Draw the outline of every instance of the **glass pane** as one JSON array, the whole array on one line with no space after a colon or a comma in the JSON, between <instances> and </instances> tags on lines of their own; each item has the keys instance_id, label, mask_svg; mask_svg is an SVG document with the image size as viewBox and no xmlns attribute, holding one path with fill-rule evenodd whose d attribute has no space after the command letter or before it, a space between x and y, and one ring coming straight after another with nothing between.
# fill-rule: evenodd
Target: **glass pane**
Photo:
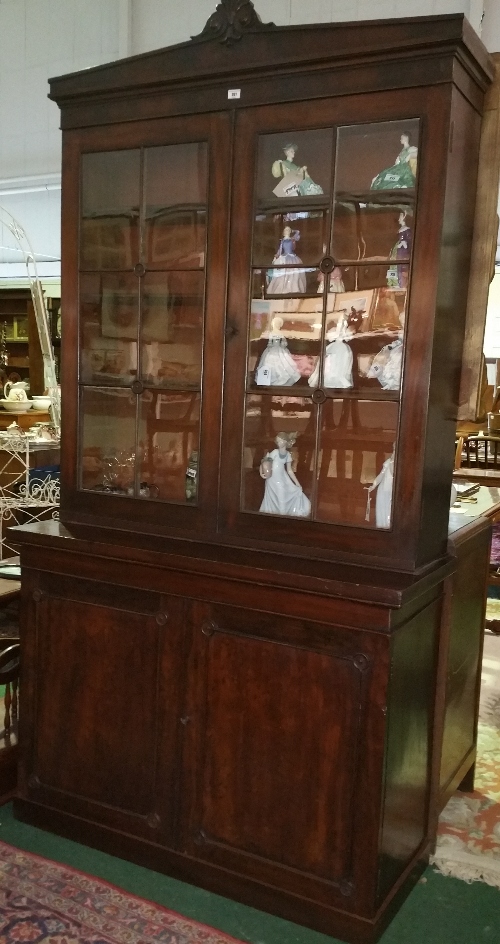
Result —
<instances>
[{"instance_id":1,"label":"glass pane","mask_svg":"<svg viewBox=\"0 0 500 944\"><path fill-rule=\"evenodd\" d=\"M317 519L321 521L360 526L390 528L392 520L393 463L394 445L396 440L399 408L398 403L349 399L329 400L321 407L320 430L320 449L318 459Z\"/></svg>"},{"instance_id":2,"label":"glass pane","mask_svg":"<svg viewBox=\"0 0 500 944\"><path fill-rule=\"evenodd\" d=\"M81 423L82 427L81 450L81 487L85 489L103 491L119 495L133 495L134 487L135 453L135 429L136 399L129 390L106 388L82 388L81 399Z\"/></svg>"},{"instance_id":3,"label":"glass pane","mask_svg":"<svg viewBox=\"0 0 500 944\"><path fill-rule=\"evenodd\" d=\"M367 202L353 197L338 199L335 204L332 245L332 254L336 260L359 260L400 259L408 262L411 254L413 227L413 206L407 203L403 204L399 199L397 204L391 194L393 202L384 203L380 200L371 199Z\"/></svg>"},{"instance_id":4,"label":"glass pane","mask_svg":"<svg viewBox=\"0 0 500 944\"><path fill-rule=\"evenodd\" d=\"M310 517L314 457L316 408L309 399L296 397L276 397L249 395L246 401L244 443L243 483L242 509L248 511L298 517Z\"/></svg>"},{"instance_id":5,"label":"glass pane","mask_svg":"<svg viewBox=\"0 0 500 944\"><path fill-rule=\"evenodd\" d=\"M320 284L321 279L319 270L314 268L306 267L295 259L293 263L281 257L275 259L275 264L267 269L254 269L252 279L253 298L288 298L300 296L316 296L321 289Z\"/></svg>"},{"instance_id":6,"label":"glass pane","mask_svg":"<svg viewBox=\"0 0 500 944\"><path fill-rule=\"evenodd\" d=\"M102 382L130 384L137 376L137 340L139 299L138 292L138 280L133 274L81 274L80 281L80 367L81 380L85 383L98 383Z\"/></svg>"},{"instance_id":7,"label":"glass pane","mask_svg":"<svg viewBox=\"0 0 500 944\"><path fill-rule=\"evenodd\" d=\"M323 205L330 192L332 170L333 136L333 129L321 129L308 131L292 131L276 134L261 135L259 139L257 188L257 197L260 205L276 205L282 200Z\"/></svg>"},{"instance_id":8,"label":"glass pane","mask_svg":"<svg viewBox=\"0 0 500 944\"><path fill-rule=\"evenodd\" d=\"M204 266L205 256L207 183L208 167L206 142L150 148L145 150L145 258L147 263L164 267L200 268Z\"/></svg>"},{"instance_id":9,"label":"glass pane","mask_svg":"<svg viewBox=\"0 0 500 944\"><path fill-rule=\"evenodd\" d=\"M138 230L140 193L140 150L123 150L82 155L82 215L80 241L81 267L88 269L117 269L130 268L137 263L139 256Z\"/></svg>"},{"instance_id":10,"label":"glass pane","mask_svg":"<svg viewBox=\"0 0 500 944\"><path fill-rule=\"evenodd\" d=\"M336 200L355 195L361 199L363 195L373 197L375 191L387 194L391 191L411 190L415 188L417 173L419 134L419 119L401 120L340 127L337 133L336 173L335 182Z\"/></svg>"},{"instance_id":11,"label":"glass pane","mask_svg":"<svg viewBox=\"0 0 500 944\"><path fill-rule=\"evenodd\" d=\"M149 384L180 387L200 386L202 355L204 288L204 272L149 272L143 279L142 324L141 329L141 364L143 377Z\"/></svg>"},{"instance_id":12,"label":"glass pane","mask_svg":"<svg viewBox=\"0 0 500 944\"><path fill-rule=\"evenodd\" d=\"M288 262L296 264L297 260L306 264L318 265L327 250L329 234L329 212L318 211L291 213L261 213L256 216L254 228L253 255L254 265L264 266Z\"/></svg>"},{"instance_id":13,"label":"glass pane","mask_svg":"<svg viewBox=\"0 0 500 944\"><path fill-rule=\"evenodd\" d=\"M140 418L139 437L141 449L141 459L139 473L139 497L156 500L189 503L195 504L197 500L200 421L200 395L195 393L163 393L147 389L140 399Z\"/></svg>"},{"instance_id":14,"label":"glass pane","mask_svg":"<svg viewBox=\"0 0 500 944\"><path fill-rule=\"evenodd\" d=\"M326 327L322 363L309 380L310 386L317 385L332 389L344 389L386 391L388 397L393 397L400 391L403 357L406 293L406 288L390 287L386 284L383 288L360 289L356 292L329 292L327 298ZM397 267L402 269L401 282L407 281L407 267Z\"/></svg>"},{"instance_id":15,"label":"glass pane","mask_svg":"<svg viewBox=\"0 0 500 944\"><path fill-rule=\"evenodd\" d=\"M259 299L252 299L250 323L248 383L253 386L283 386L308 385L317 363L319 355L324 303L322 293L308 298L291 298L272 301Z\"/></svg>"}]
</instances>

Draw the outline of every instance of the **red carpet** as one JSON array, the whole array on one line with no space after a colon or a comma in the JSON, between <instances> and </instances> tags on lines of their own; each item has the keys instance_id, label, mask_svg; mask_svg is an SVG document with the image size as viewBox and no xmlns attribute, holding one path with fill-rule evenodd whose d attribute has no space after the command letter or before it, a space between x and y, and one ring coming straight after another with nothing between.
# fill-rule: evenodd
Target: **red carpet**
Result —
<instances>
[{"instance_id":1,"label":"red carpet","mask_svg":"<svg viewBox=\"0 0 500 944\"><path fill-rule=\"evenodd\" d=\"M18 850L0 841L0 944L150 944L238 944L235 939L153 903L140 899L102 881L46 859Z\"/></svg>"}]
</instances>

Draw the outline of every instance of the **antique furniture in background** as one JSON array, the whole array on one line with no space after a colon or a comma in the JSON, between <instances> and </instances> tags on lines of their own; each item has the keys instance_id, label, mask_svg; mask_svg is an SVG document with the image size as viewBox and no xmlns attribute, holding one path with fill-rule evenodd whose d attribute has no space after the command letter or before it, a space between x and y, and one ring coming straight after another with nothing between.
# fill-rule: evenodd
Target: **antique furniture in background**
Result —
<instances>
[{"instance_id":1,"label":"antique furniture in background","mask_svg":"<svg viewBox=\"0 0 500 944\"><path fill-rule=\"evenodd\" d=\"M498 238L498 200L500 177L500 53L492 53L495 72L493 82L486 95L482 125L478 173L475 217L463 352L461 374L458 417L460 424L483 419L486 412L482 402L485 367L483 355L483 348L489 288L494 275Z\"/></svg>"},{"instance_id":2,"label":"antique furniture in background","mask_svg":"<svg viewBox=\"0 0 500 944\"><path fill-rule=\"evenodd\" d=\"M446 727L447 585L459 565L447 544L459 374L465 318L483 98L493 74L492 62L462 15L280 28L262 24L251 5L227 1L191 42L51 81L51 97L61 105L63 134L63 423L61 520L18 528L23 577L21 764L16 815L336 936L367 942L376 938L420 872L433 842L439 801L475 761L475 698L458 714L464 735L440 782L441 740ZM464 684L477 676L478 634L471 642ZM475 611L485 604L470 585ZM140 677L142 697L130 703Z\"/></svg>"}]
</instances>

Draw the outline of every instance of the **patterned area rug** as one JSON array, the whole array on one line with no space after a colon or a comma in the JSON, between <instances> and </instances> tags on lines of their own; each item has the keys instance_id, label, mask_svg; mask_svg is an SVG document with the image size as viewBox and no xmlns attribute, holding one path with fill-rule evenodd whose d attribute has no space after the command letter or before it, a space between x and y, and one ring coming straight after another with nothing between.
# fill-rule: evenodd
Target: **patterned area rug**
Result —
<instances>
[{"instance_id":1,"label":"patterned area rug","mask_svg":"<svg viewBox=\"0 0 500 944\"><path fill-rule=\"evenodd\" d=\"M500 889L500 637L487 635L485 639L478 737L478 756L476 764L475 789L473 793L458 793L453 796L441 815L435 856L430 859L441 873L469 881L480 880Z\"/></svg>"},{"instance_id":2,"label":"patterned area rug","mask_svg":"<svg viewBox=\"0 0 500 944\"><path fill-rule=\"evenodd\" d=\"M235 939L153 903L140 899L106 883L70 868L16 849L0 841L0 944L239 944Z\"/></svg>"}]
</instances>

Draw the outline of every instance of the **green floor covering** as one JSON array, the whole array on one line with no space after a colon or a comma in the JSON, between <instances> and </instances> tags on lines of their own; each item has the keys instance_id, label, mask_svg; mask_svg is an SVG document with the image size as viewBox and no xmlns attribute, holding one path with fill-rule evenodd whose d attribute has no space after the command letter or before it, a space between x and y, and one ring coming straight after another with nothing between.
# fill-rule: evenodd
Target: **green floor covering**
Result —
<instances>
[{"instance_id":1,"label":"green floor covering","mask_svg":"<svg viewBox=\"0 0 500 944\"><path fill-rule=\"evenodd\" d=\"M240 940L254 944L332 944L333 939L151 871L19 822L14 819L11 804L0 808L0 839L17 847L74 867L117 885L124 889L226 932ZM426 881L417 885L380 940L381 944L500 944L500 891L481 883L469 884L439 875L429 868L424 875Z\"/></svg>"}]
</instances>

